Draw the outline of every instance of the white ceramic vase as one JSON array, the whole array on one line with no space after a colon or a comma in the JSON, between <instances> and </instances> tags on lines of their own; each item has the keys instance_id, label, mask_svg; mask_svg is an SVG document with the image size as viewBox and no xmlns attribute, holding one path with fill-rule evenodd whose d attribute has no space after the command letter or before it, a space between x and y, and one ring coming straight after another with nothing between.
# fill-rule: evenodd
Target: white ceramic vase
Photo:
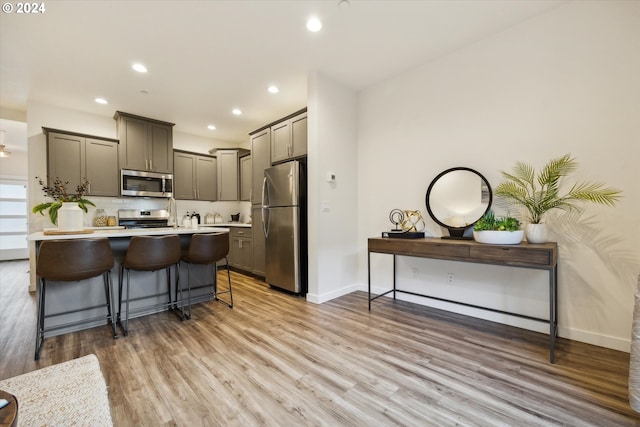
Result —
<instances>
[{"instance_id":1,"label":"white ceramic vase","mask_svg":"<svg viewBox=\"0 0 640 427\"><path fill-rule=\"evenodd\" d=\"M84 229L83 218L84 211L78 206L77 202L64 202L58 212L57 224L59 231L79 231Z\"/></svg>"},{"instance_id":2,"label":"white ceramic vase","mask_svg":"<svg viewBox=\"0 0 640 427\"><path fill-rule=\"evenodd\" d=\"M526 238L529 243L547 243L547 229L546 224L542 223L536 224L528 224L526 227Z\"/></svg>"}]
</instances>

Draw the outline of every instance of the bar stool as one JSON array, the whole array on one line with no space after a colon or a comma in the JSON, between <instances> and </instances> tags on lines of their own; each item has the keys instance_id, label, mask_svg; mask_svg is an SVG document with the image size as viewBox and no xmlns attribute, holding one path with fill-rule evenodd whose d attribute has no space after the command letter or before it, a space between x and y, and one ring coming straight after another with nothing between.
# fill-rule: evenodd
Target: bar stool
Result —
<instances>
[{"instance_id":1,"label":"bar stool","mask_svg":"<svg viewBox=\"0 0 640 427\"><path fill-rule=\"evenodd\" d=\"M53 330L98 320L103 318L103 316L73 322L48 328L44 328L45 318L94 309L98 307L87 307L53 314L45 315L45 300L47 281L68 282L84 280L102 275L106 300L107 314L107 322L111 324L114 338L118 337L115 323L112 313L112 284L110 272L114 265L114 260L108 238L90 239L46 240L40 244L36 264L36 274L40 279L37 288L37 327L35 353L35 360L39 359L41 349L44 339L44 333Z\"/></svg>"},{"instance_id":2,"label":"bar stool","mask_svg":"<svg viewBox=\"0 0 640 427\"><path fill-rule=\"evenodd\" d=\"M227 256L229 252L229 233L211 233L207 234L196 234L192 235L187 254L182 256L182 261L187 263L188 273L188 317L191 318L191 298L190 265L192 264L207 265L212 264L213 282L213 293L214 299L220 301L233 309L233 303L232 288L228 260ZM221 259L225 259L228 278L228 287L226 291L219 292L217 288L217 268L216 263ZM217 298L221 294L225 294L229 293L229 302ZM184 308L184 301L181 294L180 303Z\"/></svg>"},{"instance_id":3,"label":"bar stool","mask_svg":"<svg viewBox=\"0 0 640 427\"><path fill-rule=\"evenodd\" d=\"M178 266L181 256L180 240L178 235L166 235L162 236L132 236L124 260L120 266L119 279L119 300L117 321L123 329L123 335L128 335L128 323L130 312L129 306L130 302L130 270L150 272L165 269L167 274L168 302L148 306L136 309L136 313L154 308L163 307L173 308L174 304L171 295L171 266L175 266L176 290L179 284L179 273ZM121 319L122 311L124 273L125 268L127 270L126 303L124 326ZM134 299L137 300L154 297L159 295L148 295ZM182 319L186 318L183 307L182 312Z\"/></svg>"}]
</instances>

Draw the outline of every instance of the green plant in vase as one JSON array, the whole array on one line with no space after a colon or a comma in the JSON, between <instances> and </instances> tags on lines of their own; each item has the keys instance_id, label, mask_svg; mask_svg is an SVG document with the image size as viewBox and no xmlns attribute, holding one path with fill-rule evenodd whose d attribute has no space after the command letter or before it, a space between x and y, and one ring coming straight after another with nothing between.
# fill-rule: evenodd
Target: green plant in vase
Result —
<instances>
[{"instance_id":1,"label":"green plant in vase","mask_svg":"<svg viewBox=\"0 0 640 427\"><path fill-rule=\"evenodd\" d=\"M569 153L558 158L550 160L537 174L532 166L523 162L517 162L511 172L500 171L505 180L496 187L495 194L510 205L526 212L526 219L530 224L527 228L527 240L534 243L543 243L546 239L546 230L542 227L531 227L530 225L542 224L545 214L550 211L556 209L567 211L580 211L582 202L589 202L612 206L621 198L621 191L610 187L606 187L604 183L578 182L573 184L567 192L562 192L560 188L563 178L569 175L577 169L578 163Z\"/></svg>"},{"instance_id":2,"label":"green plant in vase","mask_svg":"<svg viewBox=\"0 0 640 427\"><path fill-rule=\"evenodd\" d=\"M95 206L95 204L84 197L88 191L89 183L85 177L80 184L76 188L75 193L69 193L67 189L68 181L64 182L58 177L55 178L51 186L47 185L41 178L36 177L46 197L51 197L55 201L41 203L32 208L32 212L44 215L44 212L48 210L49 217L53 225L57 225L58 219L58 211L63 205L63 203L74 202L86 213L88 212L87 206Z\"/></svg>"},{"instance_id":3,"label":"green plant in vase","mask_svg":"<svg viewBox=\"0 0 640 427\"><path fill-rule=\"evenodd\" d=\"M490 210L482 216L474 225L474 231L507 231L511 232L519 230L520 222L517 218L509 216L500 218L496 218L493 211Z\"/></svg>"}]
</instances>

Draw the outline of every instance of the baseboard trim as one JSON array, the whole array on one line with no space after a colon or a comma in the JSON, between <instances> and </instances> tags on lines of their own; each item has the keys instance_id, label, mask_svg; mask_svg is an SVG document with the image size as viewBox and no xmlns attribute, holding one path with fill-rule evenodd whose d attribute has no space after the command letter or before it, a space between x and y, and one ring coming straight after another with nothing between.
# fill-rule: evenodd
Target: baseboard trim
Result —
<instances>
[{"instance_id":1,"label":"baseboard trim","mask_svg":"<svg viewBox=\"0 0 640 427\"><path fill-rule=\"evenodd\" d=\"M356 284L345 287L326 293L321 294L307 293L306 298L308 302L319 304L326 302L331 300L351 293L360 290L360 286Z\"/></svg>"}]
</instances>

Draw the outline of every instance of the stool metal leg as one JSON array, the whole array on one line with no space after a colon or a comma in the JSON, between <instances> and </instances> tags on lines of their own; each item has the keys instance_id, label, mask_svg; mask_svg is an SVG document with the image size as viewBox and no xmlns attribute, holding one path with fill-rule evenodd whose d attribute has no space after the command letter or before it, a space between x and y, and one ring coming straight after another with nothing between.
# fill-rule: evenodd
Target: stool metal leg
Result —
<instances>
[{"instance_id":1,"label":"stool metal leg","mask_svg":"<svg viewBox=\"0 0 640 427\"><path fill-rule=\"evenodd\" d=\"M34 360L39 360L40 352L44 339L44 301L45 283L45 279L41 279L37 285L37 292L38 296L37 301L37 321L36 342Z\"/></svg>"}]
</instances>

